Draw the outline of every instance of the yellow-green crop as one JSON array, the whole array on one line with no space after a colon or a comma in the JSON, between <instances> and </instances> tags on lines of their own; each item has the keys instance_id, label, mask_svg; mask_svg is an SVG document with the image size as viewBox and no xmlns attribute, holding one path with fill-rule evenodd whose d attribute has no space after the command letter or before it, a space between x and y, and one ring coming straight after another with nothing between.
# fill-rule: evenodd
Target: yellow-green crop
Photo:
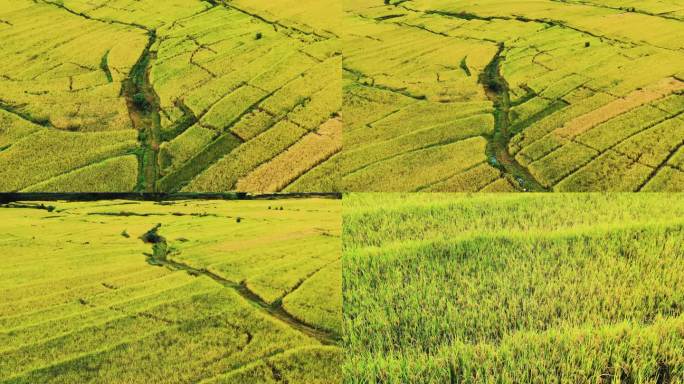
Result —
<instances>
[{"instance_id":1,"label":"yellow-green crop","mask_svg":"<svg viewBox=\"0 0 684 384\"><path fill-rule=\"evenodd\" d=\"M345 196L343 218L343 281L345 345L348 349L344 371L345 383L558 383L681 383L684 376L684 244L684 196L657 194L483 194L479 195L429 194L353 194Z\"/></svg>"},{"instance_id":2,"label":"yellow-green crop","mask_svg":"<svg viewBox=\"0 0 684 384\"><path fill-rule=\"evenodd\" d=\"M405 191L432 190L465 192L501 190L566 191L647 191L680 190L684 180L684 170L675 159L684 153L684 134L682 130L684 105L684 45L678 36L684 35L684 15L677 1L646 2L599 0L545 0L518 2L497 0L471 1L426 0L350 1L344 2L342 46L345 79L343 113L347 121L344 133L344 150L340 158L341 182L345 191ZM484 144L477 154L464 151L457 144L478 137ZM490 117L474 122L472 117Z\"/></svg>"},{"instance_id":3,"label":"yellow-green crop","mask_svg":"<svg viewBox=\"0 0 684 384\"><path fill-rule=\"evenodd\" d=\"M341 129L331 135L328 127L338 119L341 106L341 54L338 41L340 6L311 1L282 1L276 6L266 1L176 0L161 2L153 0L0 0L0 164L0 191L72 191L139 192L214 191L273 192L285 190L322 192L335 190L335 173L321 172L330 158L341 152ZM268 182L254 181L266 172L270 173Z\"/></svg>"},{"instance_id":4,"label":"yellow-green crop","mask_svg":"<svg viewBox=\"0 0 684 384\"><path fill-rule=\"evenodd\" d=\"M327 199L277 200L253 201L175 201L160 203L131 201L16 203L0 208L0 249L5 264L0 274L0 381L7 383L68 383L83 382L112 383L273 383L277 382L333 384L341 380L342 349L341 342L340 200Z\"/></svg>"}]
</instances>

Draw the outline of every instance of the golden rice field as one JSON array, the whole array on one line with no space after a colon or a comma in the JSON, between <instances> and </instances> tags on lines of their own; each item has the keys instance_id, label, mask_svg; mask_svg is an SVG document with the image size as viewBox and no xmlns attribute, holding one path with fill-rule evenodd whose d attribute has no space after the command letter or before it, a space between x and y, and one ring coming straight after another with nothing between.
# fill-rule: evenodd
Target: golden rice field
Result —
<instances>
[{"instance_id":1,"label":"golden rice field","mask_svg":"<svg viewBox=\"0 0 684 384\"><path fill-rule=\"evenodd\" d=\"M395 383L449 384L684 384L684 203L684 195L648 193L470 194L417 193L407 194L354 194L346 195L343 202L343 278L345 363L343 367L344 384Z\"/></svg>"},{"instance_id":2,"label":"golden rice field","mask_svg":"<svg viewBox=\"0 0 684 384\"><path fill-rule=\"evenodd\" d=\"M0 0L0 191L159 191L172 192L483 191L684 191L684 6L680 0L636 1L599 0L469 1L429 0L317 1L201 0Z\"/></svg>"},{"instance_id":3,"label":"golden rice field","mask_svg":"<svg viewBox=\"0 0 684 384\"><path fill-rule=\"evenodd\" d=\"M522 190L557 191L684 191L684 5L681 1L543 0L519 2L495 0L471 1L419 0L360 1L344 1L343 17L344 151L339 162L345 191L507 191Z\"/></svg>"},{"instance_id":4,"label":"golden rice field","mask_svg":"<svg viewBox=\"0 0 684 384\"><path fill-rule=\"evenodd\" d=\"M221 201L199 200L156 203L129 201L13 203L0 207L0 252L3 256L3 267L0 273L0 383L280 383L323 384L340 382L343 357L340 342L341 328L340 199L280 199L276 200Z\"/></svg>"},{"instance_id":5,"label":"golden rice field","mask_svg":"<svg viewBox=\"0 0 684 384\"><path fill-rule=\"evenodd\" d=\"M337 31L341 6L309 0L301 1L283 0L274 5L266 1L173 0L162 2L147 0L0 0L0 191L104 192L109 191L232 191L255 192L336 190L335 169L327 161L341 151L341 53Z\"/></svg>"}]
</instances>

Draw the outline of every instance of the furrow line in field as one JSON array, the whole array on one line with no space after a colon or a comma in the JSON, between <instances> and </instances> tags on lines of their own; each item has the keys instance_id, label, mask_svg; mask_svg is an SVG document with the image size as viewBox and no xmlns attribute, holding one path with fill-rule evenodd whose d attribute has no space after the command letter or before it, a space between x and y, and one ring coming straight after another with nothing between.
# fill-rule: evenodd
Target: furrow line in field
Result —
<instances>
[{"instance_id":1,"label":"furrow line in field","mask_svg":"<svg viewBox=\"0 0 684 384\"><path fill-rule=\"evenodd\" d=\"M299 280L294 286L282 295L274 301L277 303L281 303L281 306L285 298L296 291L307 281L319 272L331 265L339 261L336 259L332 261L327 263L322 266L309 273L304 277Z\"/></svg>"},{"instance_id":2,"label":"furrow line in field","mask_svg":"<svg viewBox=\"0 0 684 384\"><path fill-rule=\"evenodd\" d=\"M0 109L6 112L16 116L21 119L30 123L43 127L54 128L54 127L48 119L35 119L29 114L20 110L22 106L16 106L9 103L1 99L0 100Z\"/></svg>"},{"instance_id":3,"label":"furrow line in field","mask_svg":"<svg viewBox=\"0 0 684 384\"><path fill-rule=\"evenodd\" d=\"M357 167L351 170L346 171L345 174L347 176L358 173L378 164L395 159L399 157L418 152L441 146L444 146L464 141L482 137L481 135L474 134L476 135L465 135L456 139L443 141L421 146L402 152L383 157ZM450 174L447 178L454 176ZM344 151L341 156L345 156ZM411 135L410 133L405 136Z\"/></svg>"},{"instance_id":4,"label":"furrow line in field","mask_svg":"<svg viewBox=\"0 0 684 384\"><path fill-rule=\"evenodd\" d=\"M397 6L410 11L447 17L456 18L468 21L472 20L489 21L499 20L508 21L517 21L527 23L536 23L543 24L549 27L556 27L569 29L582 34L607 41L613 44L620 44L627 45L634 48L639 46L639 44L645 44L652 47L674 52L681 52L683 49L674 49L643 41L635 42L628 40L623 40L618 38L602 35L570 25L565 21L561 20L541 18L532 18L520 15L510 16L500 16L496 15L488 16L483 16L468 12L454 12L428 9L426 10L414 9L401 4Z\"/></svg>"},{"instance_id":5,"label":"furrow line in field","mask_svg":"<svg viewBox=\"0 0 684 384\"><path fill-rule=\"evenodd\" d=\"M357 252L364 257L377 257L378 252L388 253L404 249L416 249L437 244L456 244L481 239L491 242L506 240L532 240L536 241L556 239L573 239L591 236L606 236L618 232L634 232L658 229L666 233L684 231L684 219L678 218L658 221L638 220L628 220L618 223L601 223L597 224L585 223L569 227L561 227L549 230L537 229L494 230L484 234L477 231L461 231L457 235L441 236L413 240L395 239L379 244L346 246L344 250Z\"/></svg>"},{"instance_id":6,"label":"furrow line in field","mask_svg":"<svg viewBox=\"0 0 684 384\"><path fill-rule=\"evenodd\" d=\"M569 0L549 0L551 1L566 4L571 6L575 4L580 4L591 7L607 9L640 14L648 16L661 18L671 20L680 21L684 21L684 19L680 17L671 16L666 13L654 13L650 12L634 7L621 7L611 6L604 4L598 4L593 2L581 0L567 1Z\"/></svg>"},{"instance_id":7,"label":"furrow line in field","mask_svg":"<svg viewBox=\"0 0 684 384\"><path fill-rule=\"evenodd\" d=\"M488 163L485 161L475 164L463 169L455 174L451 174L441 179L419 187L415 192L421 192L430 191L430 189L435 187L443 183L444 183L453 178L466 173L483 165ZM485 188L488 185L493 183L499 180L499 177L491 182L479 189ZM476 137L482 137L480 136L473 136Z\"/></svg>"},{"instance_id":8,"label":"furrow line in field","mask_svg":"<svg viewBox=\"0 0 684 384\"><path fill-rule=\"evenodd\" d=\"M225 376L233 372L248 366L261 362L265 362L269 359L286 353L290 351L296 350L298 348L291 348L285 350L279 349L259 358L246 362L233 365L226 370L217 375L202 380L199 384L205 383L210 381L213 383L214 379Z\"/></svg>"},{"instance_id":9,"label":"furrow line in field","mask_svg":"<svg viewBox=\"0 0 684 384\"><path fill-rule=\"evenodd\" d=\"M590 150L596 152L596 154L582 162L578 167L570 171L552 185L556 185L569 178L605 154L611 152L624 157L630 161L632 165L637 164L658 171L668 164L669 159L676 154L676 149L680 148L681 144L676 148L674 152L670 152L666 160L658 166L649 165L640 161L640 157L636 157L615 148L636 136L656 127L661 124L684 114L684 110L676 114L668 116L637 131L632 133L609 146L603 149L596 148L590 145L572 138L563 139L568 143L572 143ZM565 145L561 145L529 164L532 164L542 160L560 150ZM656 174L651 174L649 178L634 191L639 191L645 186L646 182Z\"/></svg>"},{"instance_id":10,"label":"furrow line in field","mask_svg":"<svg viewBox=\"0 0 684 384\"><path fill-rule=\"evenodd\" d=\"M326 40L332 37L338 37L331 33L333 32L327 32L334 36L326 36L316 33L315 31L309 32L299 29L293 26L289 26L281 23L277 21L273 21L269 20L262 16L255 13L252 13L240 8L226 2L223 2L222 4L225 8L231 9L249 16L271 25L274 29L274 31L278 32L278 28L293 31L296 33L314 37L320 41L322 40Z\"/></svg>"},{"instance_id":11,"label":"furrow line in field","mask_svg":"<svg viewBox=\"0 0 684 384\"><path fill-rule=\"evenodd\" d=\"M159 301L138 311L133 311L129 312L124 309L115 307L118 305L134 302L140 298L136 298L124 302L120 302L107 306L100 306L94 305L82 299L81 305L90 309L75 315L52 319L24 327L12 329L0 333L13 333L21 331L24 329L40 327L44 324L52 322L57 322L68 319L70 317L80 317L82 314L95 315L99 312L103 317L90 322L85 322L78 327L56 334L52 333L50 336L42 338L33 338L30 342L3 349L0 349L0 354L5 354L22 349L76 335L85 331L95 329L104 328L108 325L120 320L128 318L132 318L140 320L144 319L153 321L164 324L168 326L179 325L176 321L166 319L148 312L150 310L166 305L180 302L188 298L186 297L163 301ZM153 297L163 291L161 291L145 296L141 297ZM193 296L198 296L206 293L199 293Z\"/></svg>"},{"instance_id":12,"label":"furrow line in field","mask_svg":"<svg viewBox=\"0 0 684 384\"><path fill-rule=\"evenodd\" d=\"M684 140L677 145L659 165L653 169L646 179L645 179L643 183L636 188L636 191L641 191L664 167L668 166L669 161L678 153L680 149L684 148Z\"/></svg>"},{"instance_id":13,"label":"furrow line in field","mask_svg":"<svg viewBox=\"0 0 684 384\"><path fill-rule=\"evenodd\" d=\"M408 91L404 88L396 88L388 86L375 84L375 81L372 77L368 76L361 72L347 67L343 67L343 70L355 76L358 84L364 87L377 89L394 93L411 98L417 100L425 100L428 98L424 95L414 94ZM361 78L366 78L371 80L371 83L363 82L360 81Z\"/></svg>"},{"instance_id":14,"label":"furrow line in field","mask_svg":"<svg viewBox=\"0 0 684 384\"><path fill-rule=\"evenodd\" d=\"M98 348L88 350L71 354L67 357L49 364L32 366L26 371L13 374L10 378L15 379L30 376L33 374L40 374L42 371L60 369L82 361L91 359L95 356L112 353L119 349L132 346L138 343L158 339L160 335L170 332L173 330L177 331L183 329L183 324L178 323L168 324L160 321L160 326L154 330L145 332L141 334L134 334L120 342ZM205 319L217 318L222 312L217 312L202 316L192 321L200 323ZM157 321L149 317L142 317L146 320ZM136 318L132 315L131 318Z\"/></svg>"},{"instance_id":15,"label":"furrow line in field","mask_svg":"<svg viewBox=\"0 0 684 384\"><path fill-rule=\"evenodd\" d=\"M335 152L323 157L308 169L290 180L281 188L279 192L285 191L287 188L295 183L303 177L307 175L330 160L334 157L342 153L342 149L340 149Z\"/></svg>"},{"instance_id":16,"label":"furrow line in field","mask_svg":"<svg viewBox=\"0 0 684 384\"><path fill-rule=\"evenodd\" d=\"M119 348L154 337L157 337L168 330L170 328L159 328L141 335L136 335L123 340L118 343L111 345L106 345L97 349L70 356L64 359L47 364L38 366L31 366L28 370L15 374L6 378L7 380L20 381L21 378L27 379L32 375L48 370L66 366L88 358L94 358L99 355L103 355L111 352Z\"/></svg>"},{"instance_id":17,"label":"furrow line in field","mask_svg":"<svg viewBox=\"0 0 684 384\"><path fill-rule=\"evenodd\" d=\"M33 0L34 3L39 4L51 5L59 8L76 16L84 18L88 20L102 22L102 23L123 25L126 26L144 30L150 32L152 31L149 28L140 24L123 22L118 20L108 19L104 19L91 16L85 13L76 11L64 5L64 4L53 1L47 0Z\"/></svg>"}]
</instances>

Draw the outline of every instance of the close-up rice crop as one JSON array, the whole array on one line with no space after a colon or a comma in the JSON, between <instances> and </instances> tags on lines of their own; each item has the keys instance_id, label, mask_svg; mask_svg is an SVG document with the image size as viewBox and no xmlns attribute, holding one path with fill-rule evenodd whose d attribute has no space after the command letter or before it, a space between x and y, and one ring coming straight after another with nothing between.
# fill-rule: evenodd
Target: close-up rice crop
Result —
<instances>
[{"instance_id":1,"label":"close-up rice crop","mask_svg":"<svg viewBox=\"0 0 684 384\"><path fill-rule=\"evenodd\" d=\"M353 194L345 196L343 212L343 282L344 342L348 350L344 370L344 383L612 383L684 383L684 218L684 196L656 194L500 194L465 195L453 194Z\"/></svg>"}]
</instances>

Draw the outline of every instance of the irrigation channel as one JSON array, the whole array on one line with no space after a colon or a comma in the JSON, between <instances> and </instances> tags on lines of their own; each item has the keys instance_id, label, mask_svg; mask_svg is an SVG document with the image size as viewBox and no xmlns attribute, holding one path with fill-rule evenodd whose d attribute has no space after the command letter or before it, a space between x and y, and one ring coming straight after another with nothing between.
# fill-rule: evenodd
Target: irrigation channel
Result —
<instances>
[{"instance_id":1,"label":"irrigation channel","mask_svg":"<svg viewBox=\"0 0 684 384\"><path fill-rule=\"evenodd\" d=\"M284 323L290 327L298 331L318 340L322 345L338 345L341 339L339 335L319 329L303 322L290 314L282 306L282 300L278 300L273 304L269 304L243 284L228 280L208 270L195 268L189 265L174 260L170 258L174 252L167 242L165 238L158 233L161 223L157 225L144 234L140 237L142 241L148 244L152 244L152 254L146 254L148 263L152 265L165 267L175 270L182 270L193 276L206 276L225 287L233 290L246 300L247 302L264 311L270 316Z\"/></svg>"},{"instance_id":2,"label":"irrigation channel","mask_svg":"<svg viewBox=\"0 0 684 384\"><path fill-rule=\"evenodd\" d=\"M35 0L33 1L59 8L73 15L89 20L109 24L115 24L137 29L146 32L148 36L148 43L126 79L122 81L120 96L125 99L130 118L134 127L138 132L141 147L136 153L139 159L139 174L136 192L155 192L159 173L157 158L161 141L160 106L159 98L151 84L149 77L150 63L155 59L156 53L151 50L157 39L156 31L141 24L94 17L82 12L70 8L60 2L56 2L44 0ZM112 81L108 60L109 51L102 58L100 66L110 82Z\"/></svg>"},{"instance_id":3,"label":"irrigation channel","mask_svg":"<svg viewBox=\"0 0 684 384\"><path fill-rule=\"evenodd\" d=\"M158 97L149 79L150 63L153 59L154 54L151 49L156 40L156 30L147 30L149 37L148 43L140 57L132 69L129 76L123 81L121 95L125 98L132 124L137 131L141 147L138 154L139 162L139 177L136 189L139 192L155 192L157 181L159 177L158 158L159 147L161 143L160 124L160 105Z\"/></svg>"},{"instance_id":4,"label":"irrigation channel","mask_svg":"<svg viewBox=\"0 0 684 384\"><path fill-rule=\"evenodd\" d=\"M494 104L495 129L493 134L489 137L486 152L489 163L498 168L503 172L513 177L521 189L532 192L548 191L548 189L540 184L525 167L520 164L508 151L508 145L512 136L510 129L510 112L511 104L508 83L501 74L501 63L505 58L502 54L505 48L504 43L499 43L498 51L492 60L484 69L479 78L487 96Z\"/></svg>"}]
</instances>

